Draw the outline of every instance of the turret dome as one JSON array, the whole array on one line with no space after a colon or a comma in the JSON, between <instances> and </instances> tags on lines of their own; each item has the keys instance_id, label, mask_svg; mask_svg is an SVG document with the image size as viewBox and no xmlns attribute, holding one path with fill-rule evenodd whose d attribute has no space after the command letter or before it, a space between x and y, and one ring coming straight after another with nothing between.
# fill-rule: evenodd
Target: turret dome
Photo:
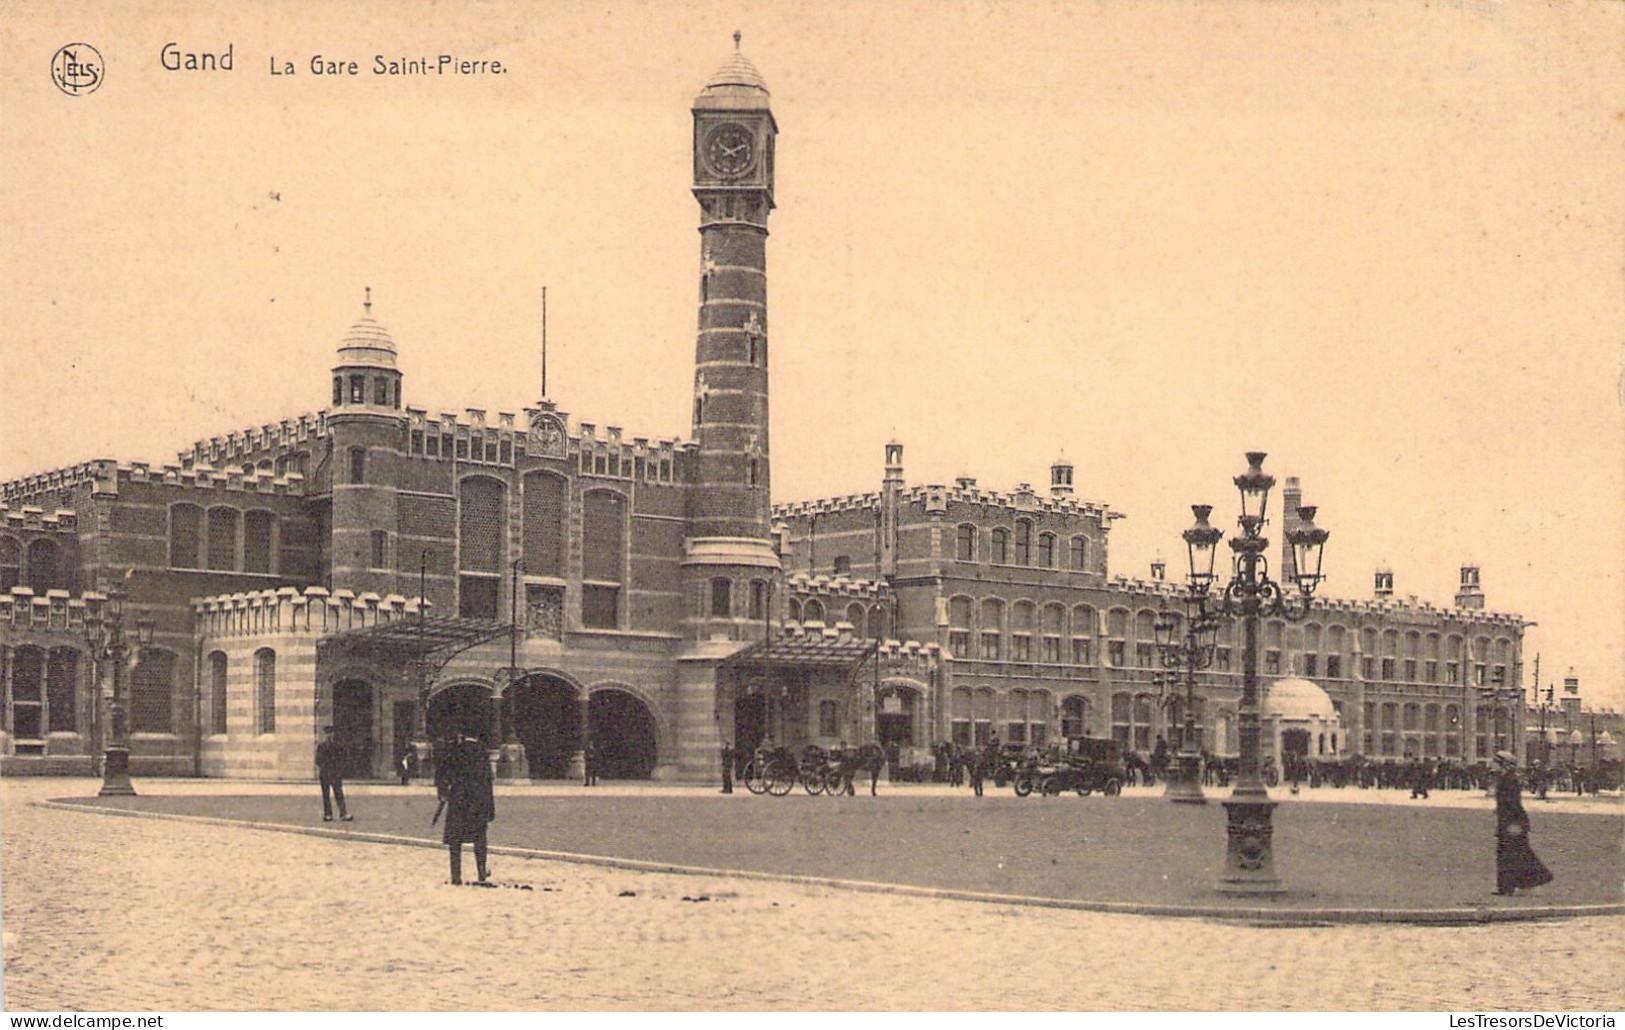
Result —
<instances>
[{"instance_id":1,"label":"turret dome","mask_svg":"<svg viewBox=\"0 0 1625 1030\"><path fill-rule=\"evenodd\" d=\"M751 61L740 52L741 33L734 32L735 52L711 77L695 101L695 108L715 108L731 110L767 109L769 105L769 92L764 79Z\"/></svg>"},{"instance_id":2,"label":"turret dome","mask_svg":"<svg viewBox=\"0 0 1625 1030\"><path fill-rule=\"evenodd\" d=\"M363 365L395 368L397 353L395 343L388 331L368 314L356 321L346 333L338 349L339 363L343 366Z\"/></svg>"}]
</instances>

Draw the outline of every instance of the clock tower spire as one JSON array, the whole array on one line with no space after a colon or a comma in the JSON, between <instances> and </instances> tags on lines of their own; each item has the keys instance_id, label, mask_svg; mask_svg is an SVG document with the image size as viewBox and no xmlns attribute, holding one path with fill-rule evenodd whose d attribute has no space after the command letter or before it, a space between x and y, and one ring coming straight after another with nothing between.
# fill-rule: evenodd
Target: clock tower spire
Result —
<instances>
[{"instance_id":1,"label":"clock tower spire","mask_svg":"<svg viewBox=\"0 0 1625 1030\"><path fill-rule=\"evenodd\" d=\"M773 207L773 167L776 126L765 81L739 49L740 35L735 33L735 50L693 102L693 192L700 209L701 267L692 435L698 448L688 500L684 566L689 630L695 640L748 640L762 631L764 595L781 565L771 543L768 432L768 326L765 259L768 217Z\"/></svg>"}]
</instances>

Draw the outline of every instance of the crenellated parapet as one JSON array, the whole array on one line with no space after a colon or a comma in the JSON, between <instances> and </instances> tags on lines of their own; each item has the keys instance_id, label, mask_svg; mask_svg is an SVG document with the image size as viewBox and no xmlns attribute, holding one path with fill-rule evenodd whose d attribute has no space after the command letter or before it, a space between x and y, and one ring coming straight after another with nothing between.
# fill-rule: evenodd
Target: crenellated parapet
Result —
<instances>
[{"instance_id":1,"label":"crenellated parapet","mask_svg":"<svg viewBox=\"0 0 1625 1030\"><path fill-rule=\"evenodd\" d=\"M105 595L94 592L72 595L67 590L53 589L38 595L28 587L16 586L7 593L0 593L0 630L24 631L84 632L89 604L104 601Z\"/></svg>"},{"instance_id":2,"label":"crenellated parapet","mask_svg":"<svg viewBox=\"0 0 1625 1030\"><path fill-rule=\"evenodd\" d=\"M95 459L70 466L22 477L0 484L0 499L14 507L19 507L27 502L48 494L56 495L63 491L88 483L99 486L116 478L117 462L112 459Z\"/></svg>"},{"instance_id":3,"label":"crenellated parapet","mask_svg":"<svg viewBox=\"0 0 1625 1030\"><path fill-rule=\"evenodd\" d=\"M1025 484L1012 491L1004 492L977 488L972 480L966 477L957 486L919 485L905 489L900 495L902 503L923 505L928 512L946 512L948 505L954 502L1016 513L1048 513L1094 517L1106 522L1126 516L1104 505L1071 497L1058 498L1041 496ZM881 504L881 493L869 492L778 504L773 507L774 518L786 519L876 508Z\"/></svg>"},{"instance_id":4,"label":"crenellated parapet","mask_svg":"<svg viewBox=\"0 0 1625 1030\"><path fill-rule=\"evenodd\" d=\"M202 641L274 634L320 637L415 618L420 610L420 600L393 594L384 596L369 592L358 595L348 590L331 591L321 587L308 587L302 591L291 586L277 589L193 598L195 635ZM421 610L428 613L433 602L421 601Z\"/></svg>"},{"instance_id":5,"label":"crenellated parapet","mask_svg":"<svg viewBox=\"0 0 1625 1030\"><path fill-rule=\"evenodd\" d=\"M1369 599L1344 599L1317 595L1312 602L1311 613L1325 617L1340 613L1348 615L1353 623L1377 618L1392 623L1414 622L1419 625L1438 626L1444 619L1479 625L1491 625L1521 632L1528 622L1519 614L1453 607L1440 607L1413 597L1403 600L1389 598ZM1110 579L1109 588L1122 594L1147 600L1182 601L1188 596L1184 584L1172 581L1146 580L1119 575Z\"/></svg>"},{"instance_id":6,"label":"crenellated parapet","mask_svg":"<svg viewBox=\"0 0 1625 1030\"><path fill-rule=\"evenodd\" d=\"M72 535L78 531L78 518L76 512L70 509L58 509L51 511L32 506L15 509L4 503L0 503L0 527L15 532L29 531Z\"/></svg>"},{"instance_id":7,"label":"crenellated parapet","mask_svg":"<svg viewBox=\"0 0 1625 1030\"><path fill-rule=\"evenodd\" d=\"M809 575L805 573L797 573L786 578L786 583L792 596L799 599L807 597L854 599L876 601L890 597L890 589L887 583L845 576Z\"/></svg>"},{"instance_id":8,"label":"crenellated parapet","mask_svg":"<svg viewBox=\"0 0 1625 1030\"><path fill-rule=\"evenodd\" d=\"M298 472L248 471L234 467L164 465L155 467L145 463L133 462L116 466L116 483L121 486L135 483L178 486L194 489L209 489L264 494L301 496L305 491L305 477Z\"/></svg>"},{"instance_id":9,"label":"crenellated parapet","mask_svg":"<svg viewBox=\"0 0 1625 1030\"><path fill-rule=\"evenodd\" d=\"M665 481L675 478L676 458L693 444L674 438L626 437L621 427L579 422L572 427L568 413L559 410L553 402L543 401L536 407L526 409L526 425L521 429L513 412L498 412L493 420L484 409L468 408L463 415L447 412L434 416L425 409L407 407L411 452L414 456L449 461L513 466L523 458L556 459L579 463L582 473L631 478L644 468L643 478Z\"/></svg>"},{"instance_id":10,"label":"crenellated parapet","mask_svg":"<svg viewBox=\"0 0 1625 1030\"><path fill-rule=\"evenodd\" d=\"M189 450L178 453L178 461L183 468L204 467L223 467L228 464L278 457L308 445L309 441L326 434L326 410L257 426L251 426L195 442Z\"/></svg>"}]
</instances>

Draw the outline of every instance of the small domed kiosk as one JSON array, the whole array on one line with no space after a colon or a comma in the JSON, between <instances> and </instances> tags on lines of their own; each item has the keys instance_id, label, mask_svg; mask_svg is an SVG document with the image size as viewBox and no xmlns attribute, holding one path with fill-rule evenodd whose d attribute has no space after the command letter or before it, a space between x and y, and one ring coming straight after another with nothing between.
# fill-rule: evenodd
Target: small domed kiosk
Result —
<instances>
[{"instance_id":1,"label":"small domed kiosk","mask_svg":"<svg viewBox=\"0 0 1625 1030\"><path fill-rule=\"evenodd\" d=\"M1339 758L1343 741L1340 714L1325 691L1310 680L1299 678L1285 678L1273 682L1267 688L1261 711L1263 754L1274 757L1278 765L1284 765L1285 756L1293 754L1312 760L1328 761Z\"/></svg>"}]
</instances>

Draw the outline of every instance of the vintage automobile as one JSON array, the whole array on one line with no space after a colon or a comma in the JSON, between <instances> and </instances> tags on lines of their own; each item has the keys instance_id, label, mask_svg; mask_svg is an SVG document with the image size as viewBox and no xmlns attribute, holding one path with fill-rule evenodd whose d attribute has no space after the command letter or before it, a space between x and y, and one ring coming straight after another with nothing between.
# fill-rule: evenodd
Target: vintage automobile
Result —
<instances>
[{"instance_id":1,"label":"vintage automobile","mask_svg":"<svg viewBox=\"0 0 1625 1030\"><path fill-rule=\"evenodd\" d=\"M1115 740L1084 737L1069 737L1065 749L1051 760L1033 759L1024 764L1015 777L1014 789L1017 796L1026 796L1036 791L1045 796L1056 796L1065 791L1074 791L1081 796L1087 796L1097 790L1106 795L1120 794L1124 777L1124 766L1119 745Z\"/></svg>"}]
</instances>

